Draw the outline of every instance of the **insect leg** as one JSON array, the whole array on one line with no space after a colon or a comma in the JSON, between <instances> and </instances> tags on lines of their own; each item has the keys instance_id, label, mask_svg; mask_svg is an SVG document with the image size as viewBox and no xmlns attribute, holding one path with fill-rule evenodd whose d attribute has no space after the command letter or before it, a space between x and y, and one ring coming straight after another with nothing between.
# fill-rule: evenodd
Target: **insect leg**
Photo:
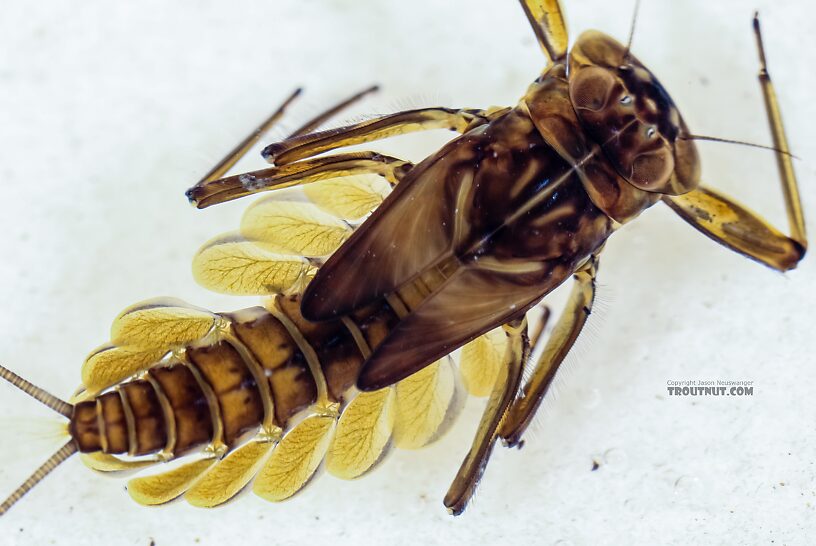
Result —
<instances>
[{"instance_id":1,"label":"insect leg","mask_svg":"<svg viewBox=\"0 0 816 546\"><path fill-rule=\"evenodd\" d=\"M487 110L473 109L455 109L436 107L410 110L382 116L344 127L294 137L267 146L261 154L272 164L283 165L335 149L386 138L420 130L439 129L447 129L463 133L472 128L486 123L495 117L504 113L509 109L496 107Z\"/></svg>"},{"instance_id":2,"label":"insect leg","mask_svg":"<svg viewBox=\"0 0 816 546\"><path fill-rule=\"evenodd\" d=\"M199 184L218 179L228 172L260 139L266 133L276 124L283 115L288 106L302 93L302 88L298 88L268 117L251 132L206 174L200 179ZM372 86L348 98L316 116L291 134L289 138L310 132L335 114L378 89L378 86Z\"/></svg>"},{"instance_id":3,"label":"insect leg","mask_svg":"<svg viewBox=\"0 0 816 546\"><path fill-rule=\"evenodd\" d=\"M356 152L315 158L215 180L203 180L185 192L188 199L199 209L233 200L255 193L306 184L326 179L367 174L376 174L382 176L394 186L414 165L410 162L374 152Z\"/></svg>"},{"instance_id":4,"label":"insect leg","mask_svg":"<svg viewBox=\"0 0 816 546\"><path fill-rule=\"evenodd\" d=\"M679 196L666 196L662 199L686 221L712 239L737 252L777 270L784 271L794 268L804 255L807 247L807 240L801 201L776 94L768 72L758 16L754 16L754 28L760 59L759 81L762 89L768 118L776 151L776 157L789 225L790 237L782 233L756 214L728 198L704 187Z\"/></svg>"},{"instance_id":5,"label":"insect leg","mask_svg":"<svg viewBox=\"0 0 816 546\"><path fill-rule=\"evenodd\" d=\"M553 331L541 353L537 361L530 380L524 385L522 394L513 402L498 434L509 447L519 445L524 432L530 423L553 380L556 372L575 342L591 312L595 294L595 281L598 263L597 256L593 256L586 266L574 274L575 283L566 308L554 327Z\"/></svg>"},{"instance_id":6,"label":"insect leg","mask_svg":"<svg viewBox=\"0 0 816 546\"><path fill-rule=\"evenodd\" d=\"M568 46L568 34L559 0L520 0L523 9L535 33L541 48L553 63L564 60L567 54Z\"/></svg>"},{"instance_id":7,"label":"insect leg","mask_svg":"<svg viewBox=\"0 0 816 546\"><path fill-rule=\"evenodd\" d=\"M533 348L537 347L540 338L549 322L551 311L549 307L543 305L539 307L540 319L537 326L530 337L530 343Z\"/></svg>"},{"instance_id":8,"label":"insect leg","mask_svg":"<svg viewBox=\"0 0 816 546\"><path fill-rule=\"evenodd\" d=\"M506 365L502 366L489 399L472 445L444 499L444 505L454 515L458 515L463 511L474 492L483 473L495 442L500 424L517 391L521 378L523 364L526 360L529 353L529 342L527 338L527 323L526 318L514 321L503 326L508 339L505 357Z\"/></svg>"}]
</instances>

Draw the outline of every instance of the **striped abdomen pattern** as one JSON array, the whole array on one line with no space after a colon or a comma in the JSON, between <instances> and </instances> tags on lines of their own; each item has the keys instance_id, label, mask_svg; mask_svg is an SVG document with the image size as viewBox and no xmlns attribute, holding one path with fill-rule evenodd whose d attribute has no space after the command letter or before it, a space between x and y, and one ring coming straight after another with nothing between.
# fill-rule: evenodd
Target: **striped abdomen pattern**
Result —
<instances>
[{"instance_id":1,"label":"striped abdomen pattern","mask_svg":"<svg viewBox=\"0 0 816 546\"><path fill-rule=\"evenodd\" d=\"M260 427L285 429L294 415L317 402L320 381L324 383L329 402L340 402L345 392L354 385L365 359L400 319L388 303L379 302L341 319L317 323L307 322L300 314L300 299L295 296L277 296L265 307L254 307L221 316L220 335L190 344L175 353L171 361L152 366L137 378L119 384L92 399L76 404L69 430L82 452L126 453L135 456L161 452L168 457L180 456L203 443L232 448L243 435ZM309 364L318 366L323 378L315 377Z\"/></svg>"}]
</instances>

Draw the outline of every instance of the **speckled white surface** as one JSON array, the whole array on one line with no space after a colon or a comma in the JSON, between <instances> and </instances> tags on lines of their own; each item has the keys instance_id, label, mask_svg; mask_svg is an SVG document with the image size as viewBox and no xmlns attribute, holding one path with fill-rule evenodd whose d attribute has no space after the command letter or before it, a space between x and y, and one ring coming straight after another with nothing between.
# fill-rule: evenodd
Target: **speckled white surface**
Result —
<instances>
[{"instance_id":1,"label":"speckled white surface","mask_svg":"<svg viewBox=\"0 0 816 546\"><path fill-rule=\"evenodd\" d=\"M816 416L813 311L816 306L813 257L789 275L778 275L711 243L658 205L611 239L601 265L602 307L558 381L558 392L522 451L496 450L474 503L461 518L449 518L440 502L475 429L482 403L470 401L456 426L441 441L420 452L396 452L371 475L350 483L324 476L294 500L274 506L249 495L223 508L208 512L179 503L151 510L133 504L123 482L91 473L75 459L66 463L0 521L0 544L111 544L115 545L286 544L811 544L816 528ZM296 85L306 85L307 95L286 121L290 128L324 105L374 82L382 83L381 106L407 100L466 107L514 103L544 63L516 1L349 0L114 3L10 0L0 19L0 234L1 363L60 395L68 396L78 383L79 367L87 352L106 339L110 320L125 306L151 296L170 295L222 311L245 306L249 301L213 295L194 285L188 268L192 253L208 238L236 226L244 201L201 212L188 207L182 191ZM633 50L662 78L695 133L770 142L755 74L757 66L749 20L755 7L762 11L770 60L797 163L806 212L816 215L813 57L816 16L808 1L644 0ZM736 146L701 144L706 180L786 226L771 153ZM12 420L48 417L48 412L8 387L0 387L0 495L6 495L55 447ZM632 2L566 1L571 33L597 27L625 40ZM750 398L668 398L665 383L671 379L742 379L756 382ZM419 158L448 135L426 135L375 147ZM350 114L386 110L366 103ZM262 167L257 155L242 165Z\"/></svg>"}]
</instances>

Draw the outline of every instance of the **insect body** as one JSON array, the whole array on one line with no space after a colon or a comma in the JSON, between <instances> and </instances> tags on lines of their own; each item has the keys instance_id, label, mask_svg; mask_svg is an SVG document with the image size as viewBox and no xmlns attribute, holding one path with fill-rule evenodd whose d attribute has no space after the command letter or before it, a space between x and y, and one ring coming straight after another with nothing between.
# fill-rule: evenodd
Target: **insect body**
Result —
<instances>
[{"instance_id":1,"label":"insect body","mask_svg":"<svg viewBox=\"0 0 816 546\"><path fill-rule=\"evenodd\" d=\"M514 108L410 110L330 131L311 132L331 111L263 152L271 168L221 178L278 114L274 115L186 195L199 209L259 192L300 185L315 204L265 199L248 209L239 235L222 236L205 245L193 262L197 278L206 286L226 293L274 295L265 307L218 315L177 303L153 302L126 310L114 323L111 345L91 355L83 368L84 390L68 405L5 371L3 375L71 419L71 441L2 506L3 512L54 466L76 450L86 452L86 462L100 470L135 468L176 457L205 444L204 456L167 472L131 481L130 492L139 501L154 505L184 494L194 505L213 506L227 500L257 476L253 490L274 501L289 497L303 487L325 456L330 472L352 478L374 466L392 437L398 446L419 447L437 435L451 406L453 380L445 355L466 345L460 370L471 393L491 395L475 440L444 501L450 512L461 513L472 494L497 438L516 446L591 311L599 256L609 235L661 200L697 229L727 247L783 272L796 266L806 248L803 215L775 95L767 72L757 18L754 23L762 63L760 72L792 234L789 238L743 207L700 184L700 165L692 136L662 84L623 45L596 31L583 34L567 54L567 35L558 1L521 1L550 64ZM373 152L322 154L338 148L431 127L463 133L419 164ZM546 344L538 351L528 339L525 313L571 276L576 282L568 304ZM378 175L394 188L384 199L378 190L353 178L361 174ZM530 379L521 386L522 370L530 366ZM368 216L355 230L349 225Z\"/></svg>"}]
</instances>

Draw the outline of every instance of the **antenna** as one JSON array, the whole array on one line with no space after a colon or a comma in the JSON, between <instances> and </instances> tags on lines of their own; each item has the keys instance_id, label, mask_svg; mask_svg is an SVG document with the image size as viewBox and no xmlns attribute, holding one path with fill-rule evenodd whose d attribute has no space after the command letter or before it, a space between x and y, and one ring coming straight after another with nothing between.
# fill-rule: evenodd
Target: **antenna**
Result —
<instances>
[{"instance_id":1,"label":"antenna","mask_svg":"<svg viewBox=\"0 0 816 546\"><path fill-rule=\"evenodd\" d=\"M634 35L640 4L640 0L636 0L631 24L629 36L623 58L624 61L628 59L630 54L630 50L632 43Z\"/></svg>"},{"instance_id":2,"label":"antenna","mask_svg":"<svg viewBox=\"0 0 816 546\"><path fill-rule=\"evenodd\" d=\"M695 140L734 144L769 150L778 153L789 156L795 159L800 159L788 151L772 146L763 145L744 141L708 136L689 134L681 134L676 137L682 140Z\"/></svg>"}]
</instances>

